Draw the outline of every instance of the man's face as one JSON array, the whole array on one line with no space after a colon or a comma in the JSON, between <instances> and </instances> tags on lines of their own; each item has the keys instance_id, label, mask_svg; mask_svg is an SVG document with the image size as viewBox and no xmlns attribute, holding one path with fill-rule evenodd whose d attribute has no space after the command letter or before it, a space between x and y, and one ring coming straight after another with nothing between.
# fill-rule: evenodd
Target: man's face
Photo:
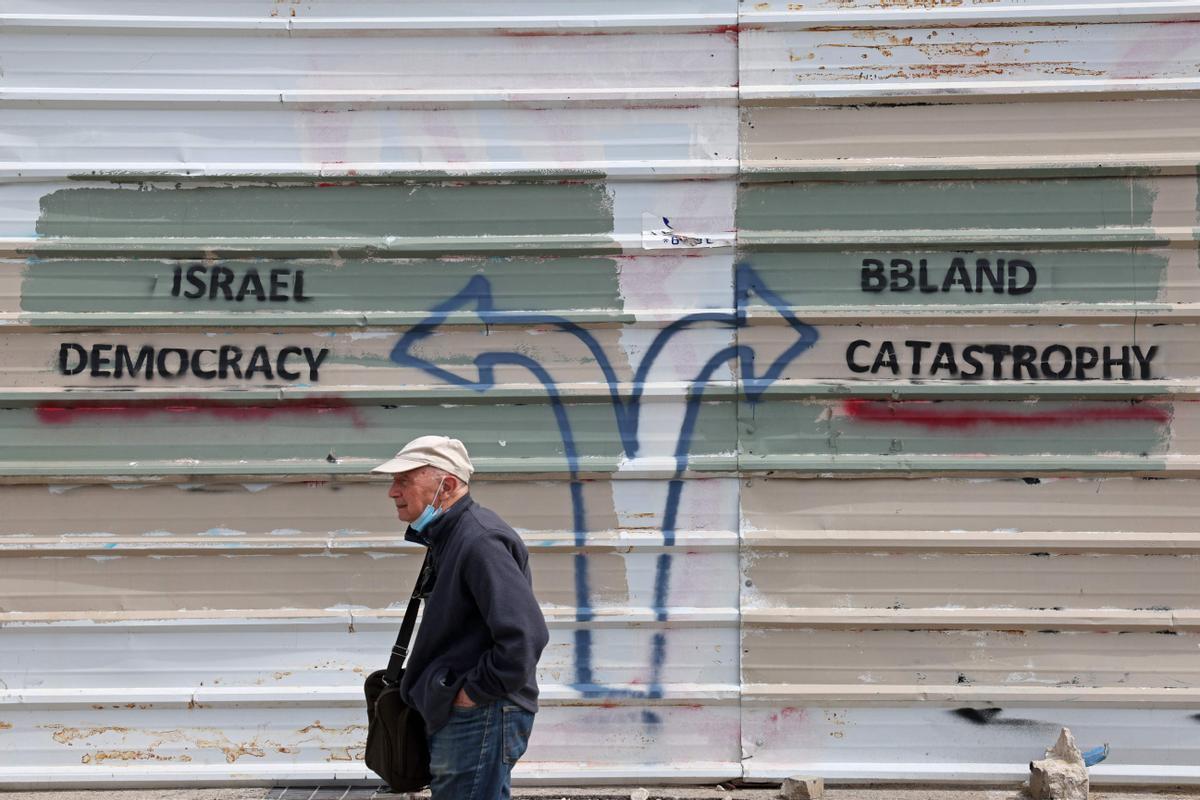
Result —
<instances>
[{"instance_id":1,"label":"man's face","mask_svg":"<svg viewBox=\"0 0 1200 800\"><path fill-rule=\"evenodd\" d=\"M388 495L394 501L399 519L407 523L416 519L433 500L439 483L439 475L432 469L425 466L394 475Z\"/></svg>"}]
</instances>

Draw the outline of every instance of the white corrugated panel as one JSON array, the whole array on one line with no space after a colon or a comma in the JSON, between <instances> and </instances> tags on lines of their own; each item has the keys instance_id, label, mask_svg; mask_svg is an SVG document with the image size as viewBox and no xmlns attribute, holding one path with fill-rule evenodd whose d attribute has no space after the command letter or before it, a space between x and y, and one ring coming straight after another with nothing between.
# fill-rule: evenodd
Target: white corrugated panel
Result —
<instances>
[{"instance_id":1,"label":"white corrugated panel","mask_svg":"<svg viewBox=\"0 0 1200 800\"><path fill-rule=\"evenodd\" d=\"M1194 348L1197 207L1195 85L1200 47L1195 4L855 2L744 3L741 20L742 174L737 213L742 254L821 335L813 349L787 366L759 403L740 411L742 469L766 470L742 488L742 665L744 769L750 780L819 773L828 780L1017 781L1065 725L1086 750L1108 743L1110 757L1090 770L1094 783L1187 783L1200 778L1197 723L1196 498L1192 403L1198 375L1183 364ZM738 342L779 352L792 338L788 328L749 328Z\"/></svg>"},{"instance_id":2,"label":"white corrugated panel","mask_svg":"<svg viewBox=\"0 0 1200 800\"><path fill-rule=\"evenodd\" d=\"M8 4L3 19L0 312L9 330L0 346L4 391L3 501L0 677L0 784L36 785L366 780L361 679L384 662L416 567L379 482L364 482L366 468L413 435L441 429L466 438L482 474L475 495L500 510L525 535L552 638L539 670L544 706L518 781L720 780L740 775L737 479L690 479L680 495L667 499L685 407L680 390L733 335L732 254L737 141L736 4L725 2L525 4L305 3L144 4ZM696 466L734 467L732 373L721 368L696 433ZM726 321L676 332L669 323L697 310ZM471 365L484 352L499 355L494 369ZM613 408L609 392L636 398ZM670 242L673 230L702 240Z\"/></svg>"}]
</instances>

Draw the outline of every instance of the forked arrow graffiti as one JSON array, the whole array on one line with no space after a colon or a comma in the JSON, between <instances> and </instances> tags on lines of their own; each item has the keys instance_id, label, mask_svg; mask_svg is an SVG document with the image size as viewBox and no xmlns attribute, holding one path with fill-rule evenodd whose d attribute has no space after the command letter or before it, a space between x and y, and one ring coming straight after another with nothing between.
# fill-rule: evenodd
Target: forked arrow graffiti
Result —
<instances>
[{"instance_id":1,"label":"forked arrow graffiti","mask_svg":"<svg viewBox=\"0 0 1200 800\"><path fill-rule=\"evenodd\" d=\"M536 359L514 351L484 351L473 358L474 376L451 371L417 355L416 348L458 312L473 310L484 325L552 327L578 338L591 354L605 382L625 457L636 458L639 448L638 433L643 389L656 360L673 337L690 328L707 325L736 329L746 327L750 295L756 295L772 308L795 333L795 339L759 374L753 348L737 344L722 348L708 359L688 386L684 414L674 452L674 473L670 481L662 520L663 546L674 546L677 518L692 439L706 387L717 370L730 361L736 362L746 400L756 403L790 363L814 345L819 337L815 328L797 319L784 299L768 288L753 268L741 263L734 271L734 312L695 312L668 323L656 334L636 369L628 396L622 397L617 374L602 346L584 326L558 315L500 310L495 305L491 283L485 276L474 276L458 293L431 309L428 317L405 333L389 354L394 364L417 369L447 384L485 393L496 386L495 368L506 365L526 368L544 387L557 424L570 476L574 542L580 548L586 543L585 505L579 474L579 455L566 407L553 376ZM575 632L575 681L571 685L585 697L662 697L661 677L666 653L666 637L661 631L653 636L650 686L644 691L602 686L593 679L591 630L581 628ZM586 557L580 552L574 560L577 621L586 623L593 619ZM666 621L672 557L668 551L657 558L654 591L654 612L659 621Z\"/></svg>"}]
</instances>

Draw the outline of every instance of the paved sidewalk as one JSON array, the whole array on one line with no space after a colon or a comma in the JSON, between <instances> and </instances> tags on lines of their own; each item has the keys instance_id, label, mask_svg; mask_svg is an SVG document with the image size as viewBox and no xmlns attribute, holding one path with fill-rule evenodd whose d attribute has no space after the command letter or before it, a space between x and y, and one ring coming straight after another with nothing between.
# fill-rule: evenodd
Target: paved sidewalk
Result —
<instances>
[{"instance_id":1,"label":"paved sidewalk","mask_svg":"<svg viewBox=\"0 0 1200 800\"><path fill-rule=\"evenodd\" d=\"M384 800L403 800L408 796L392 794L376 794L374 790L361 787L323 786L263 789L179 789L63 791L59 790L31 792L0 792L0 800ZM512 795L519 800L627 800L645 797L649 800L774 800L779 796L777 788L723 789L716 787L650 787L647 796L638 791L639 787L545 788L517 788ZM846 787L826 789L825 800L1028 800L1027 795L1016 789L970 789ZM1091 800L1200 800L1200 787L1183 789L1139 790L1098 789L1091 792ZM428 799L427 792L411 797Z\"/></svg>"}]
</instances>

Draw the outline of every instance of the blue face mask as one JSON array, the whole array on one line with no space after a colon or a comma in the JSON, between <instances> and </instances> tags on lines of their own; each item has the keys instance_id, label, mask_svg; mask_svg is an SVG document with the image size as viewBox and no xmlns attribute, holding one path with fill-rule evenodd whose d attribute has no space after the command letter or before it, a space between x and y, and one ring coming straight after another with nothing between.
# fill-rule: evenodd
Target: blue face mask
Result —
<instances>
[{"instance_id":1,"label":"blue face mask","mask_svg":"<svg viewBox=\"0 0 1200 800\"><path fill-rule=\"evenodd\" d=\"M419 533L423 531L429 524L442 515L444 509L439 507L435 508L434 504L437 500L442 488L444 481L444 476L439 483L433 499L433 502L427 505L417 519L410 523L410 527L415 531Z\"/></svg>"}]
</instances>

